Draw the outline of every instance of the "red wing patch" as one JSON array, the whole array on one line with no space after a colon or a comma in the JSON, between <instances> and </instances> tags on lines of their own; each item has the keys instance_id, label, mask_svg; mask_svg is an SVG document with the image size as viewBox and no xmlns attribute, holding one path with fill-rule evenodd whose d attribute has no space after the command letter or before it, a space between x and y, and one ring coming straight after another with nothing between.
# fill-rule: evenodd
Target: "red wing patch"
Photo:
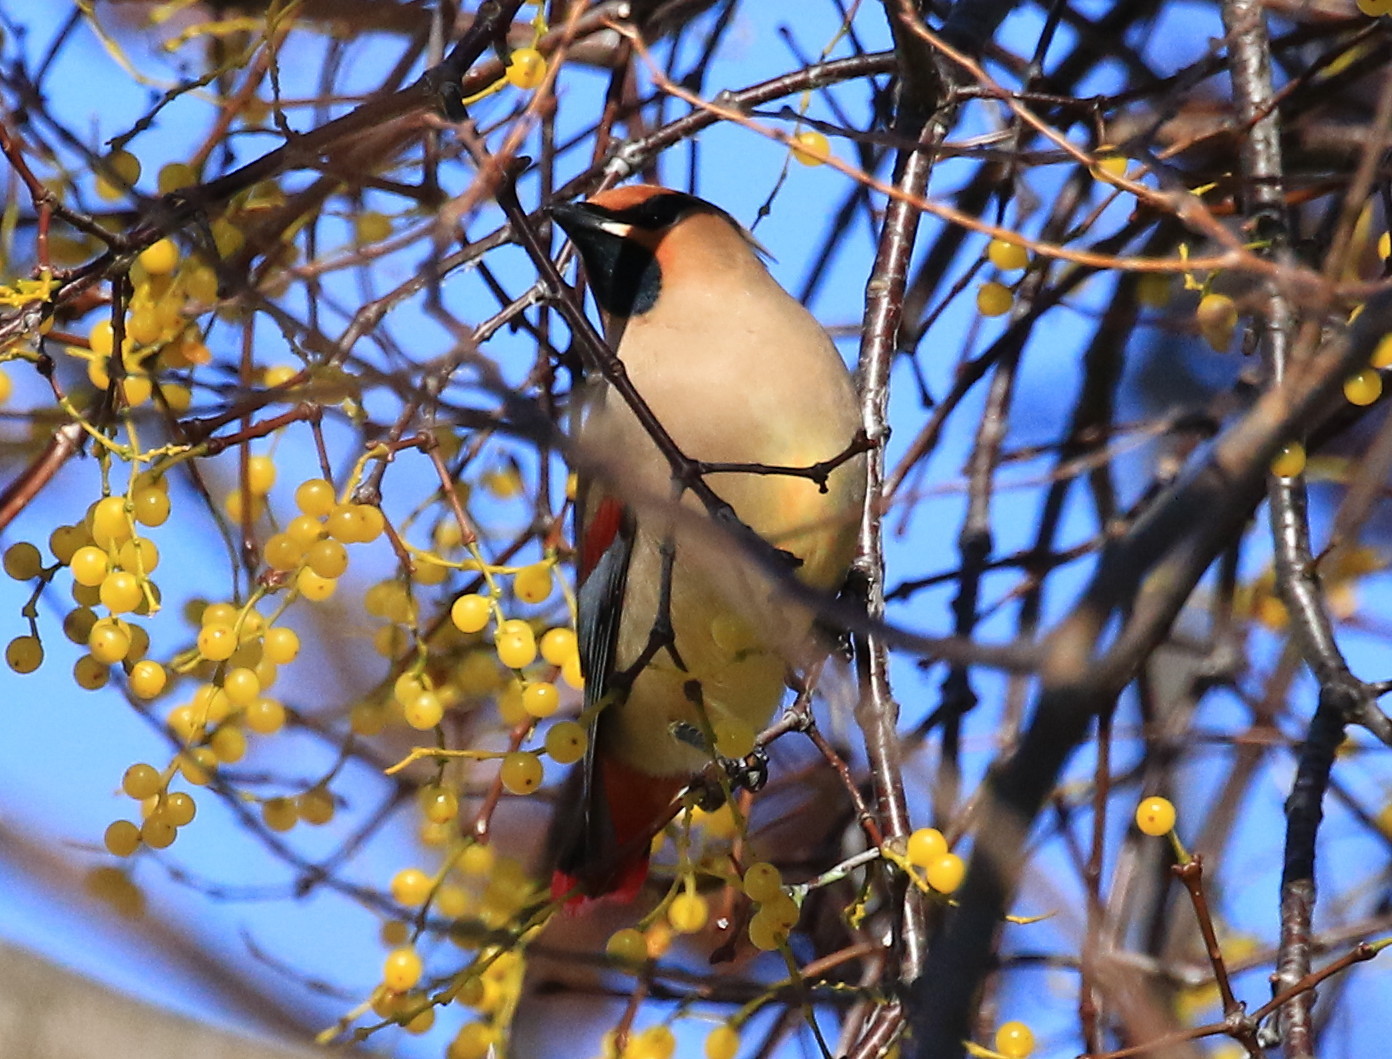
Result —
<instances>
[{"instance_id":1,"label":"red wing patch","mask_svg":"<svg viewBox=\"0 0 1392 1059\"><path fill-rule=\"evenodd\" d=\"M596 507L591 517L587 518L579 552L579 581L584 582L615 540L623 523L624 511L623 505L615 498L604 498Z\"/></svg>"}]
</instances>

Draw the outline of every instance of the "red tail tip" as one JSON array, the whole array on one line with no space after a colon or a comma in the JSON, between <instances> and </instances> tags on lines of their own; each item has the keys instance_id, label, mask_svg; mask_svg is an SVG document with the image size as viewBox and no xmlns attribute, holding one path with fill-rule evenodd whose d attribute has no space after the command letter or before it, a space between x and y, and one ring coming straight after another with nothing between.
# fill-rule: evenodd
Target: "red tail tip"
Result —
<instances>
[{"instance_id":1,"label":"red tail tip","mask_svg":"<svg viewBox=\"0 0 1392 1059\"><path fill-rule=\"evenodd\" d=\"M593 894L584 892L581 877L558 871L553 873L551 884L551 895L553 900L560 903L566 915L576 915L587 911L601 901L611 900L617 903L630 903L635 899L645 883L648 873L647 857L635 857L623 863L611 878L605 881L603 891Z\"/></svg>"}]
</instances>

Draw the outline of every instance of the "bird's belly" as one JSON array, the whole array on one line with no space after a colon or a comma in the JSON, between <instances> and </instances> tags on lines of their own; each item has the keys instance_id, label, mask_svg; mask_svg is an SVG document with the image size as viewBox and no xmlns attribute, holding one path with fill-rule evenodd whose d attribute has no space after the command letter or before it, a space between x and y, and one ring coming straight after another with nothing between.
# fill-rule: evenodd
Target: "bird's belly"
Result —
<instances>
[{"instance_id":1,"label":"bird's belly","mask_svg":"<svg viewBox=\"0 0 1392 1059\"><path fill-rule=\"evenodd\" d=\"M684 557L680 538L671 572L673 652L661 647L635 681L626 699L605 708L622 713L605 726L613 741L609 748L636 769L655 775L690 774L711 761L711 754L691 738L726 719L737 719L757 731L767 724L783 698L788 668L802 660L793 656L806 649L813 617L806 609L789 603L769 578L734 553L715 563L707 550L690 548ZM639 535L629 574L630 593L619 633L616 668L620 673L643 654L660 622L661 557L655 542ZM685 725L685 739L673 729Z\"/></svg>"}]
</instances>

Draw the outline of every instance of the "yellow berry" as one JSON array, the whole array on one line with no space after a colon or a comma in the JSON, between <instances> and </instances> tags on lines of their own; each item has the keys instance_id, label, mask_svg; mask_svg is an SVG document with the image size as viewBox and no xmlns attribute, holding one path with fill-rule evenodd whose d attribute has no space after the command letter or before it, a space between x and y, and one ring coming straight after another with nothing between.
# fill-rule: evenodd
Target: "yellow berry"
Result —
<instances>
[{"instance_id":1,"label":"yellow berry","mask_svg":"<svg viewBox=\"0 0 1392 1059\"><path fill-rule=\"evenodd\" d=\"M298 821L298 813L293 800L287 797L273 797L262 803L261 812L263 821L270 830L282 832L291 830Z\"/></svg>"},{"instance_id":2,"label":"yellow berry","mask_svg":"<svg viewBox=\"0 0 1392 1059\"><path fill-rule=\"evenodd\" d=\"M528 685L523 690L523 707L530 716L537 718L545 718L554 714L559 704L559 692L554 684L542 682Z\"/></svg>"},{"instance_id":3,"label":"yellow berry","mask_svg":"<svg viewBox=\"0 0 1392 1059\"><path fill-rule=\"evenodd\" d=\"M352 707L349 714L350 727L353 733L359 736L368 737L379 735L386 727L390 718L389 711L379 703L359 702Z\"/></svg>"},{"instance_id":4,"label":"yellow berry","mask_svg":"<svg viewBox=\"0 0 1392 1059\"><path fill-rule=\"evenodd\" d=\"M605 952L608 957L620 963L635 964L643 962L647 957L647 943L643 933L633 928L623 928L613 933L606 943Z\"/></svg>"},{"instance_id":5,"label":"yellow berry","mask_svg":"<svg viewBox=\"0 0 1392 1059\"><path fill-rule=\"evenodd\" d=\"M138 181L141 173L140 161L128 151L118 150L107 156L103 165L97 169L96 191L99 198L112 203L122 198L128 189Z\"/></svg>"},{"instance_id":6,"label":"yellow berry","mask_svg":"<svg viewBox=\"0 0 1392 1059\"><path fill-rule=\"evenodd\" d=\"M74 681L77 686L85 690L98 690L108 683L110 676L109 665L97 659L89 654L78 659L74 664L72 672Z\"/></svg>"},{"instance_id":7,"label":"yellow berry","mask_svg":"<svg viewBox=\"0 0 1392 1059\"><path fill-rule=\"evenodd\" d=\"M1207 293L1200 301L1196 311L1196 321L1201 334L1212 349L1218 352L1227 351L1239 318L1234 300L1226 295L1215 293Z\"/></svg>"},{"instance_id":8,"label":"yellow berry","mask_svg":"<svg viewBox=\"0 0 1392 1059\"><path fill-rule=\"evenodd\" d=\"M336 810L335 799L331 792L323 786L317 786L298 795L296 799L297 815L303 820L313 826L322 826L332 820Z\"/></svg>"},{"instance_id":9,"label":"yellow berry","mask_svg":"<svg viewBox=\"0 0 1392 1059\"><path fill-rule=\"evenodd\" d=\"M1167 834L1173 830L1176 819L1176 811L1174 805L1166 798L1156 796L1143 799L1137 807L1135 818L1137 826L1145 835L1158 836Z\"/></svg>"},{"instance_id":10,"label":"yellow berry","mask_svg":"<svg viewBox=\"0 0 1392 1059\"><path fill-rule=\"evenodd\" d=\"M194 798L186 792L177 791L169 794L164 805L164 813L168 821L177 827L181 827L191 823L195 816L197 807Z\"/></svg>"},{"instance_id":11,"label":"yellow berry","mask_svg":"<svg viewBox=\"0 0 1392 1059\"><path fill-rule=\"evenodd\" d=\"M705 1059L734 1059L738 1053L740 1044L740 1034L732 1025L722 1024L713 1028L706 1038L704 1045L704 1051Z\"/></svg>"},{"instance_id":12,"label":"yellow berry","mask_svg":"<svg viewBox=\"0 0 1392 1059\"><path fill-rule=\"evenodd\" d=\"M560 765L571 764L583 757L588 745L588 734L582 725L574 721L565 720L555 723L547 733L545 740L545 749L549 756Z\"/></svg>"},{"instance_id":13,"label":"yellow berry","mask_svg":"<svg viewBox=\"0 0 1392 1059\"><path fill-rule=\"evenodd\" d=\"M191 166L185 163L177 162L173 162L162 165L157 176L157 187L160 194L168 194L179 189L192 186L198 182L197 174Z\"/></svg>"},{"instance_id":14,"label":"yellow berry","mask_svg":"<svg viewBox=\"0 0 1392 1059\"><path fill-rule=\"evenodd\" d=\"M759 913L786 932L796 925L800 917L801 909L790 893L785 890L780 889L761 902Z\"/></svg>"},{"instance_id":15,"label":"yellow berry","mask_svg":"<svg viewBox=\"0 0 1392 1059\"><path fill-rule=\"evenodd\" d=\"M314 602L322 602L332 597L336 591L337 583L336 579L323 577L310 568L302 568L296 576L296 586L300 593L307 599Z\"/></svg>"},{"instance_id":16,"label":"yellow berry","mask_svg":"<svg viewBox=\"0 0 1392 1059\"><path fill-rule=\"evenodd\" d=\"M402 1029L406 1032L417 1036L425 1034L433 1028L436 1016L436 1009L431 1005L421 1010L407 1021L402 1024Z\"/></svg>"},{"instance_id":17,"label":"yellow berry","mask_svg":"<svg viewBox=\"0 0 1392 1059\"><path fill-rule=\"evenodd\" d=\"M219 724L231 714L232 704L222 687L209 683L200 685L195 691L191 705L203 722L210 725Z\"/></svg>"},{"instance_id":18,"label":"yellow berry","mask_svg":"<svg viewBox=\"0 0 1392 1059\"><path fill-rule=\"evenodd\" d=\"M474 651L465 655L456 666L452 675L452 681L463 697L478 700L490 697L507 683L503 671L492 654L481 651Z\"/></svg>"},{"instance_id":19,"label":"yellow berry","mask_svg":"<svg viewBox=\"0 0 1392 1059\"><path fill-rule=\"evenodd\" d=\"M303 514L316 518L326 517L335 508L336 498L332 484L326 480L317 478L303 481L296 488L294 498L297 506Z\"/></svg>"},{"instance_id":20,"label":"yellow berry","mask_svg":"<svg viewBox=\"0 0 1392 1059\"><path fill-rule=\"evenodd\" d=\"M1096 163L1098 170L1110 176L1120 178L1126 175L1129 160L1124 156L1115 154L1108 154L1099 157Z\"/></svg>"},{"instance_id":21,"label":"yellow berry","mask_svg":"<svg viewBox=\"0 0 1392 1059\"><path fill-rule=\"evenodd\" d=\"M379 627L373 634L373 646L375 651L383 657L389 660L393 660L403 655L409 649L411 639L406 629L402 626L392 624Z\"/></svg>"},{"instance_id":22,"label":"yellow berry","mask_svg":"<svg viewBox=\"0 0 1392 1059\"><path fill-rule=\"evenodd\" d=\"M540 86L545 79L547 70L545 58L535 48L525 47L514 50L510 55L505 75L510 84L526 90L532 90Z\"/></svg>"},{"instance_id":23,"label":"yellow berry","mask_svg":"<svg viewBox=\"0 0 1392 1059\"><path fill-rule=\"evenodd\" d=\"M43 568L43 558L38 549L30 541L22 540L14 543L4 551L4 573L15 580L27 580L38 577Z\"/></svg>"},{"instance_id":24,"label":"yellow berry","mask_svg":"<svg viewBox=\"0 0 1392 1059\"><path fill-rule=\"evenodd\" d=\"M141 660L133 666L128 676L128 684L132 694L138 698L147 700L155 698L163 691L167 681L167 672L161 664L152 660Z\"/></svg>"},{"instance_id":25,"label":"yellow berry","mask_svg":"<svg viewBox=\"0 0 1392 1059\"><path fill-rule=\"evenodd\" d=\"M109 572L109 558L104 550L93 545L85 545L77 549L72 555L69 565L74 579L78 584L88 587L96 587L102 584Z\"/></svg>"},{"instance_id":26,"label":"yellow berry","mask_svg":"<svg viewBox=\"0 0 1392 1059\"><path fill-rule=\"evenodd\" d=\"M1025 1059L1033 1050L1035 1042L1032 1031L1025 1023L1017 1021L1008 1021L999 1026L995 1035L995 1050L1008 1059Z\"/></svg>"},{"instance_id":27,"label":"yellow berry","mask_svg":"<svg viewBox=\"0 0 1392 1059\"><path fill-rule=\"evenodd\" d=\"M274 734L284 726L286 718L285 708L278 700L262 697L246 707L243 714L243 722L248 729L259 734Z\"/></svg>"},{"instance_id":28,"label":"yellow berry","mask_svg":"<svg viewBox=\"0 0 1392 1059\"><path fill-rule=\"evenodd\" d=\"M756 862L747 869L743 878L743 891L751 900L762 903L774 900L783 895L781 871L774 865L767 862Z\"/></svg>"},{"instance_id":29,"label":"yellow berry","mask_svg":"<svg viewBox=\"0 0 1392 1059\"><path fill-rule=\"evenodd\" d=\"M97 620L94 610L86 607L77 607L64 616L63 627L65 636L72 642L79 645L86 645L93 626Z\"/></svg>"},{"instance_id":30,"label":"yellow berry","mask_svg":"<svg viewBox=\"0 0 1392 1059\"><path fill-rule=\"evenodd\" d=\"M1343 389L1345 397L1351 404L1361 407L1370 405L1377 401L1381 395L1383 386L1381 376L1378 371L1368 368L1350 377L1344 383Z\"/></svg>"},{"instance_id":31,"label":"yellow berry","mask_svg":"<svg viewBox=\"0 0 1392 1059\"><path fill-rule=\"evenodd\" d=\"M325 531L329 536L347 543L368 543L381 534L385 522L379 510L371 505L353 504L335 505L325 521Z\"/></svg>"},{"instance_id":32,"label":"yellow berry","mask_svg":"<svg viewBox=\"0 0 1392 1059\"><path fill-rule=\"evenodd\" d=\"M489 1024L479 1021L464 1024L449 1044L445 1059L484 1059L489 1055L496 1038L496 1033Z\"/></svg>"},{"instance_id":33,"label":"yellow berry","mask_svg":"<svg viewBox=\"0 0 1392 1059\"><path fill-rule=\"evenodd\" d=\"M147 346L155 343L163 332L165 322L156 305L141 304L139 308L133 308L126 321L126 336L138 346Z\"/></svg>"},{"instance_id":34,"label":"yellow berry","mask_svg":"<svg viewBox=\"0 0 1392 1059\"><path fill-rule=\"evenodd\" d=\"M428 561L418 563L413 575L414 580L418 585L433 586L441 584L448 578L448 568L440 564Z\"/></svg>"},{"instance_id":35,"label":"yellow berry","mask_svg":"<svg viewBox=\"0 0 1392 1059\"><path fill-rule=\"evenodd\" d=\"M940 831L934 828L922 828L914 831L909 837L907 845L907 856L910 863L922 869L949 850L946 840Z\"/></svg>"},{"instance_id":36,"label":"yellow berry","mask_svg":"<svg viewBox=\"0 0 1392 1059\"><path fill-rule=\"evenodd\" d=\"M132 573L144 576L154 571L159 563L159 553L155 542L148 538L132 537L119 547L118 554L118 562L122 568Z\"/></svg>"},{"instance_id":37,"label":"yellow berry","mask_svg":"<svg viewBox=\"0 0 1392 1059\"><path fill-rule=\"evenodd\" d=\"M129 820L117 820L108 826L104 834L104 845L109 852L118 857L130 857L140 845L140 828Z\"/></svg>"},{"instance_id":38,"label":"yellow berry","mask_svg":"<svg viewBox=\"0 0 1392 1059\"><path fill-rule=\"evenodd\" d=\"M123 497L109 496L98 501L91 510L91 527L93 539L97 545L104 547L120 544L132 535L133 531L125 510L125 501Z\"/></svg>"},{"instance_id":39,"label":"yellow berry","mask_svg":"<svg viewBox=\"0 0 1392 1059\"><path fill-rule=\"evenodd\" d=\"M215 625L233 626L237 620L239 612L237 607L230 603L224 602L219 602L206 605L201 612L198 619L200 625L204 627Z\"/></svg>"},{"instance_id":40,"label":"yellow berry","mask_svg":"<svg viewBox=\"0 0 1392 1059\"><path fill-rule=\"evenodd\" d=\"M90 537L83 525L58 525L49 535L48 545L50 551L58 562L68 564L79 549L90 542ZM106 576L104 570L101 576Z\"/></svg>"},{"instance_id":41,"label":"yellow berry","mask_svg":"<svg viewBox=\"0 0 1392 1059\"><path fill-rule=\"evenodd\" d=\"M466 847L460 856L458 863L459 870L467 876L480 877L486 877L490 875L495 867L497 858L491 846L474 843Z\"/></svg>"},{"instance_id":42,"label":"yellow berry","mask_svg":"<svg viewBox=\"0 0 1392 1059\"><path fill-rule=\"evenodd\" d=\"M403 706L403 716L409 726L418 730L429 730L438 725L443 718L444 706L439 696L434 691L425 691L413 698Z\"/></svg>"},{"instance_id":43,"label":"yellow berry","mask_svg":"<svg viewBox=\"0 0 1392 1059\"><path fill-rule=\"evenodd\" d=\"M925 877L930 886L941 893L950 894L960 886L965 876L965 864L959 855L949 852L941 855L925 867Z\"/></svg>"},{"instance_id":44,"label":"yellow berry","mask_svg":"<svg viewBox=\"0 0 1392 1059\"><path fill-rule=\"evenodd\" d=\"M423 965L420 957L413 947L406 946L394 950L388 954L384 962L383 983L387 988L395 992L404 992L414 987L420 980L423 970Z\"/></svg>"},{"instance_id":45,"label":"yellow berry","mask_svg":"<svg viewBox=\"0 0 1392 1059\"><path fill-rule=\"evenodd\" d=\"M570 628L556 627L547 630L542 636L539 647L542 658L551 665L564 666L577 652L577 642L575 634Z\"/></svg>"},{"instance_id":46,"label":"yellow berry","mask_svg":"<svg viewBox=\"0 0 1392 1059\"><path fill-rule=\"evenodd\" d=\"M114 332L112 323L109 318L105 318L93 325L89 333L88 341L91 352L96 356L102 358L109 357L114 349Z\"/></svg>"},{"instance_id":47,"label":"yellow berry","mask_svg":"<svg viewBox=\"0 0 1392 1059\"><path fill-rule=\"evenodd\" d=\"M226 494L223 500L223 508L229 519L237 523L254 522L260 519L265 509L264 497L253 494L246 494L238 487Z\"/></svg>"},{"instance_id":48,"label":"yellow berry","mask_svg":"<svg viewBox=\"0 0 1392 1059\"><path fill-rule=\"evenodd\" d=\"M525 752L511 752L503 757L500 774L503 785L509 792L518 795L530 794L541 785L545 773L541 760L536 754Z\"/></svg>"},{"instance_id":49,"label":"yellow berry","mask_svg":"<svg viewBox=\"0 0 1392 1059\"><path fill-rule=\"evenodd\" d=\"M142 823L139 833L141 841L152 849L163 849L172 844L176 837L176 830L173 825L161 817L151 816Z\"/></svg>"},{"instance_id":50,"label":"yellow berry","mask_svg":"<svg viewBox=\"0 0 1392 1059\"><path fill-rule=\"evenodd\" d=\"M355 534L352 540L357 543L369 543L375 540L385 532L385 518L378 507L367 504L356 504L351 506L355 524Z\"/></svg>"},{"instance_id":51,"label":"yellow berry","mask_svg":"<svg viewBox=\"0 0 1392 1059\"><path fill-rule=\"evenodd\" d=\"M697 893L683 892L674 897L667 911L668 922L678 934L691 934L700 931L706 924L709 913L708 905L704 897Z\"/></svg>"},{"instance_id":52,"label":"yellow berry","mask_svg":"<svg viewBox=\"0 0 1392 1059\"><path fill-rule=\"evenodd\" d=\"M417 797L419 806L423 816L432 823L446 823L457 818L459 810L459 802L457 794L449 787L431 785L422 788Z\"/></svg>"},{"instance_id":53,"label":"yellow berry","mask_svg":"<svg viewBox=\"0 0 1392 1059\"><path fill-rule=\"evenodd\" d=\"M1392 367L1392 332L1380 339L1370 358L1370 366L1379 369Z\"/></svg>"},{"instance_id":54,"label":"yellow berry","mask_svg":"<svg viewBox=\"0 0 1392 1059\"><path fill-rule=\"evenodd\" d=\"M297 544L303 552L323 537L323 526L316 518L301 514L290 521L286 526L284 535Z\"/></svg>"},{"instance_id":55,"label":"yellow berry","mask_svg":"<svg viewBox=\"0 0 1392 1059\"><path fill-rule=\"evenodd\" d=\"M491 603L486 597L476 594L465 594L456 599L451 608L451 620L458 630L465 633L477 633L487 626L491 612Z\"/></svg>"},{"instance_id":56,"label":"yellow berry","mask_svg":"<svg viewBox=\"0 0 1392 1059\"><path fill-rule=\"evenodd\" d=\"M392 878L390 888L393 897L399 904L410 907L423 905L428 898L433 884L430 876L419 868L407 868L399 871Z\"/></svg>"},{"instance_id":57,"label":"yellow berry","mask_svg":"<svg viewBox=\"0 0 1392 1059\"><path fill-rule=\"evenodd\" d=\"M976 302L978 310L984 317L997 317L1009 312L1013 304L1013 295L1009 288L997 281L989 281L982 284L977 293Z\"/></svg>"},{"instance_id":58,"label":"yellow berry","mask_svg":"<svg viewBox=\"0 0 1392 1059\"><path fill-rule=\"evenodd\" d=\"M131 647L130 633L113 619L101 619L94 624L88 638L87 645L92 657L102 664L110 665L124 660Z\"/></svg>"},{"instance_id":59,"label":"yellow berry","mask_svg":"<svg viewBox=\"0 0 1392 1059\"><path fill-rule=\"evenodd\" d=\"M215 248L219 256L223 258L228 258L235 254L245 244L245 235L236 222L224 217L216 219L211 226L211 232Z\"/></svg>"},{"instance_id":60,"label":"yellow berry","mask_svg":"<svg viewBox=\"0 0 1392 1059\"><path fill-rule=\"evenodd\" d=\"M536 657L537 651L534 636L530 628L525 623L514 620L505 623L500 629L495 642L495 648L502 664L508 668L521 669L531 664Z\"/></svg>"},{"instance_id":61,"label":"yellow berry","mask_svg":"<svg viewBox=\"0 0 1392 1059\"><path fill-rule=\"evenodd\" d=\"M992 239L988 246L987 255L989 260L995 267L1004 271L1015 271L1024 269L1029 264L1029 255L1027 250L1022 246L1004 239Z\"/></svg>"},{"instance_id":62,"label":"yellow berry","mask_svg":"<svg viewBox=\"0 0 1392 1059\"><path fill-rule=\"evenodd\" d=\"M520 569L514 576L513 585L514 591L518 599L526 603L535 604L543 602L552 593L553 583L551 565L545 562L541 562Z\"/></svg>"},{"instance_id":63,"label":"yellow berry","mask_svg":"<svg viewBox=\"0 0 1392 1059\"><path fill-rule=\"evenodd\" d=\"M830 156L830 144L826 135L817 130L804 130L794 135L791 150L793 159L802 165L811 167L824 164Z\"/></svg>"},{"instance_id":64,"label":"yellow berry","mask_svg":"<svg viewBox=\"0 0 1392 1059\"><path fill-rule=\"evenodd\" d=\"M196 786L204 786L212 780L214 771L217 767L217 754L203 746L199 746L178 755L178 771L189 782Z\"/></svg>"},{"instance_id":65,"label":"yellow berry","mask_svg":"<svg viewBox=\"0 0 1392 1059\"><path fill-rule=\"evenodd\" d=\"M210 735L208 746L219 763L230 764L240 761L245 755L247 748L247 737L241 728L229 725L220 727Z\"/></svg>"},{"instance_id":66,"label":"yellow berry","mask_svg":"<svg viewBox=\"0 0 1392 1059\"><path fill-rule=\"evenodd\" d=\"M1357 0L1357 6L1360 12L1370 17L1378 17L1383 15L1392 14L1392 0Z\"/></svg>"},{"instance_id":67,"label":"yellow berry","mask_svg":"<svg viewBox=\"0 0 1392 1059\"><path fill-rule=\"evenodd\" d=\"M44 650L38 637L29 634L13 638L6 647L5 657L7 665L15 672L21 675L32 673L40 667L44 658Z\"/></svg>"},{"instance_id":68,"label":"yellow berry","mask_svg":"<svg viewBox=\"0 0 1392 1059\"><path fill-rule=\"evenodd\" d=\"M1293 477L1299 474L1304 470L1306 463L1306 452L1304 446L1298 441L1290 441L1281 447L1271 464L1271 473L1279 477Z\"/></svg>"},{"instance_id":69,"label":"yellow berry","mask_svg":"<svg viewBox=\"0 0 1392 1059\"><path fill-rule=\"evenodd\" d=\"M322 578L335 579L342 576L346 571L349 559L347 551L343 544L336 540L327 539L317 541L306 551L304 560L309 569Z\"/></svg>"},{"instance_id":70,"label":"yellow berry","mask_svg":"<svg viewBox=\"0 0 1392 1059\"><path fill-rule=\"evenodd\" d=\"M676 1041L672 1030L664 1025L657 1025L645 1029L629 1040L629 1046L625 1053L625 1059L671 1059L676 1050Z\"/></svg>"},{"instance_id":71,"label":"yellow berry","mask_svg":"<svg viewBox=\"0 0 1392 1059\"><path fill-rule=\"evenodd\" d=\"M260 697L262 689L260 680L254 670L244 666L230 669L224 676L223 689L228 700L234 705L244 707L255 701Z\"/></svg>"},{"instance_id":72,"label":"yellow berry","mask_svg":"<svg viewBox=\"0 0 1392 1059\"><path fill-rule=\"evenodd\" d=\"M300 651L300 641L296 632L292 629L282 626L274 626L264 632L263 649L266 658L274 664L283 665L294 661Z\"/></svg>"},{"instance_id":73,"label":"yellow berry","mask_svg":"<svg viewBox=\"0 0 1392 1059\"><path fill-rule=\"evenodd\" d=\"M355 239L360 245L379 242L390 236L392 232L392 221L382 213L370 210L359 213L354 221L354 231Z\"/></svg>"},{"instance_id":74,"label":"yellow berry","mask_svg":"<svg viewBox=\"0 0 1392 1059\"><path fill-rule=\"evenodd\" d=\"M751 943L762 951L773 951L785 944L788 936L788 928L763 913L762 909L749 920L748 932Z\"/></svg>"},{"instance_id":75,"label":"yellow berry","mask_svg":"<svg viewBox=\"0 0 1392 1059\"><path fill-rule=\"evenodd\" d=\"M100 600L114 615L134 610L140 603L143 597L139 579L133 574L123 571L116 571L107 575L100 585Z\"/></svg>"},{"instance_id":76,"label":"yellow berry","mask_svg":"<svg viewBox=\"0 0 1392 1059\"><path fill-rule=\"evenodd\" d=\"M238 638L232 624L214 623L205 626L200 630L197 640L198 648L203 657L211 661L223 661L231 657L237 646Z\"/></svg>"},{"instance_id":77,"label":"yellow berry","mask_svg":"<svg viewBox=\"0 0 1392 1059\"><path fill-rule=\"evenodd\" d=\"M263 496L269 493L275 482L277 473L274 461L271 457L264 455L258 455L247 458L247 471L248 487L254 495Z\"/></svg>"},{"instance_id":78,"label":"yellow berry","mask_svg":"<svg viewBox=\"0 0 1392 1059\"><path fill-rule=\"evenodd\" d=\"M163 780L159 771L149 764L137 763L129 767L123 775L122 788L125 794L133 799L140 800L156 795L163 789Z\"/></svg>"},{"instance_id":79,"label":"yellow berry","mask_svg":"<svg viewBox=\"0 0 1392 1059\"><path fill-rule=\"evenodd\" d=\"M270 569L281 572L288 572L295 569L303 559L305 554L305 546L286 533L277 533L268 538L263 548L263 558Z\"/></svg>"},{"instance_id":80,"label":"yellow berry","mask_svg":"<svg viewBox=\"0 0 1392 1059\"><path fill-rule=\"evenodd\" d=\"M567 685L576 690L584 690L584 680L580 660L577 652L562 665L562 678Z\"/></svg>"},{"instance_id":81,"label":"yellow berry","mask_svg":"<svg viewBox=\"0 0 1392 1059\"><path fill-rule=\"evenodd\" d=\"M159 240L140 252L137 259L139 263L150 276L161 276L173 272L179 263L179 253L177 245L167 237Z\"/></svg>"},{"instance_id":82,"label":"yellow berry","mask_svg":"<svg viewBox=\"0 0 1392 1059\"><path fill-rule=\"evenodd\" d=\"M497 698L496 705L500 720L508 728L531 723L535 720L527 714L523 704L523 693L525 686L520 680L510 680Z\"/></svg>"},{"instance_id":83,"label":"yellow berry","mask_svg":"<svg viewBox=\"0 0 1392 1059\"><path fill-rule=\"evenodd\" d=\"M274 365L266 369L264 373L264 383L267 388L283 387L299 374L299 369L290 365Z\"/></svg>"}]
</instances>

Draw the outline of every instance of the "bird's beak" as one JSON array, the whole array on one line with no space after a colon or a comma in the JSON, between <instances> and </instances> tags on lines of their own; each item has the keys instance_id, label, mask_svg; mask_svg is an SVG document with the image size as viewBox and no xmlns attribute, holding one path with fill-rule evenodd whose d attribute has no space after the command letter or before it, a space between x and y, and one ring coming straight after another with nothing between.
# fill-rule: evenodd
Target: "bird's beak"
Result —
<instances>
[{"instance_id":1,"label":"bird's beak","mask_svg":"<svg viewBox=\"0 0 1392 1059\"><path fill-rule=\"evenodd\" d=\"M585 203L558 203L547 208L547 212L575 242L584 243L587 235L592 239L594 234L602 234L621 240L627 240L633 233L633 225L618 221L601 213Z\"/></svg>"}]
</instances>

